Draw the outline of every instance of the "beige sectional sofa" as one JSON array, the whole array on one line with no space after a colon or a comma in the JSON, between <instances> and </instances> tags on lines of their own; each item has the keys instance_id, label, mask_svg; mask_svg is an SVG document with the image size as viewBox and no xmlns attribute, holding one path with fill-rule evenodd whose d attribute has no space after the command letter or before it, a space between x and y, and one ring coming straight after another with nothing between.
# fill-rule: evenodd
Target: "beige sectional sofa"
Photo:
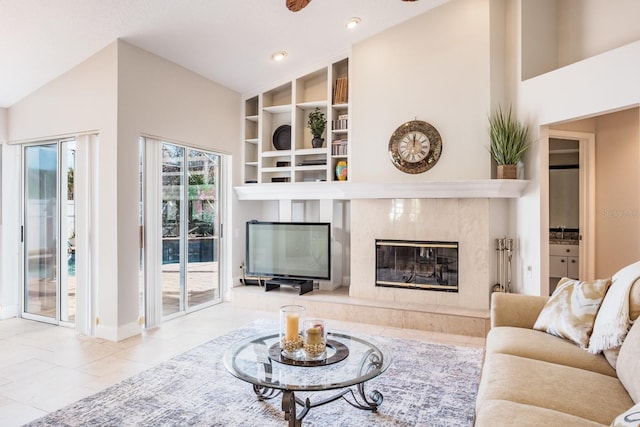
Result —
<instances>
[{"instance_id":1,"label":"beige sectional sofa","mask_svg":"<svg viewBox=\"0 0 640 427\"><path fill-rule=\"evenodd\" d=\"M602 354L591 354L573 343L550 334L532 329L548 298L544 297L502 293L493 293L492 298L491 329L487 337L485 358L476 405L476 426L579 426L640 425L640 405L633 406L640 402L640 320L633 324L622 346L614 369ZM620 424L620 415L630 410L625 416L629 424Z\"/></svg>"}]
</instances>

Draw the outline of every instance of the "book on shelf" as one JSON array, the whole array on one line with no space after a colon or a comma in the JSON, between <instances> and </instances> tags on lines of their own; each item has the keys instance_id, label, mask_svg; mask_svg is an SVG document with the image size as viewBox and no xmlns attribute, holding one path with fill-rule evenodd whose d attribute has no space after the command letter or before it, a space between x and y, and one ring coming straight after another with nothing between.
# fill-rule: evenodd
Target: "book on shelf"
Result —
<instances>
[{"instance_id":1,"label":"book on shelf","mask_svg":"<svg viewBox=\"0 0 640 427\"><path fill-rule=\"evenodd\" d=\"M338 77L336 81L334 92L334 99L333 104L344 104L348 102L348 77Z\"/></svg>"},{"instance_id":2,"label":"book on shelf","mask_svg":"<svg viewBox=\"0 0 640 427\"><path fill-rule=\"evenodd\" d=\"M348 128L348 114L343 114L338 116L336 120L332 120L332 129L335 130L347 130Z\"/></svg>"},{"instance_id":3,"label":"book on shelf","mask_svg":"<svg viewBox=\"0 0 640 427\"><path fill-rule=\"evenodd\" d=\"M348 140L346 139L336 139L332 141L332 155L347 155L348 145Z\"/></svg>"}]
</instances>

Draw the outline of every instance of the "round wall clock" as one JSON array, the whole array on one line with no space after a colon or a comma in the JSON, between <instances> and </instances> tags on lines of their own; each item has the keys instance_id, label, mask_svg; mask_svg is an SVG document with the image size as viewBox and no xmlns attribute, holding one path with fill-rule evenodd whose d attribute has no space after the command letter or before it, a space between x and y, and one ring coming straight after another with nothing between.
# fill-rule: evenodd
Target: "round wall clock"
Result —
<instances>
[{"instance_id":1,"label":"round wall clock","mask_svg":"<svg viewBox=\"0 0 640 427\"><path fill-rule=\"evenodd\" d=\"M390 137L388 149L391 160L395 167L405 173L414 174L422 173L430 169L436 164L440 157L442 149L442 140L440 135L436 129L428 123L423 121L414 120L405 123L398 127Z\"/></svg>"}]
</instances>

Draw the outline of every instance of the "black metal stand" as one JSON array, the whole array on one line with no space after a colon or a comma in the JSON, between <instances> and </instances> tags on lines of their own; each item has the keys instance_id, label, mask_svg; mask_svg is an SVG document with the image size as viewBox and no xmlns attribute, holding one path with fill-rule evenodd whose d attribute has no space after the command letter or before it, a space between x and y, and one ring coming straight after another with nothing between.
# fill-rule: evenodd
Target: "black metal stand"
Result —
<instances>
[{"instance_id":1,"label":"black metal stand","mask_svg":"<svg viewBox=\"0 0 640 427\"><path fill-rule=\"evenodd\" d=\"M374 390L367 394L365 391L365 381L356 385L357 395L352 388L347 388L340 391L334 395L313 403L308 398L304 401L296 397L293 390L284 389L284 390L253 385L254 391L260 400L268 400L276 397L282 393L282 402L281 406L284 413L284 419L289 421L288 427L301 427L302 421L311 408L318 407L337 400L341 398L354 407L358 409L376 412L378 407L383 403L383 396L378 390ZM379 369L383 362L380 354L370 350L362 357L359 372L362 375L374 369ZM302 406L300 412L298 412L298 405ZM346 397L350 395L351 400Z\"/></svg>"},{"instance_id":2,"label":"black metal stand","mask_svg":"<svg viewBox=\"0 0 640 427\"><path fill-rule=\"evenodd\" d=\"M264 282L265 292L278 288L282 285L287 286L295 287L299 289L299 296L309 292L313 290L313 280L297 279L272 279Z\"/></svg>"}]
</instances>

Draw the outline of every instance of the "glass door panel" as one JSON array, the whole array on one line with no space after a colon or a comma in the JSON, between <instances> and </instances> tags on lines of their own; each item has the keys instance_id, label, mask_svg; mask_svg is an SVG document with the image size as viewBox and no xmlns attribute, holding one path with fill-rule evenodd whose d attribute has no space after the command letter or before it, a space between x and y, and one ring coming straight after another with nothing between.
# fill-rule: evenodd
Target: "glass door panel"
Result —
<instances>
[{"instance_id":1,"label":"glass door panel","mask_svg":"<svg viewBox=\"0 0 640 427\"><path fill-rule=\"evenodd\" d=\"M162 142L161 154L162 240L162 266L161 270L162 316L168 317L200 307L220 299L219 260L219 236L218 193L220 156Z\"/></svg>"},{"instance_id":2,"label":"glass door panel","mask_svg":"<svg viewBox=\"0 0 640 427\"><path fill-rule=\"evenodd\" d=\"M57 321L57 305L58 233L58 193L57 189L58 165L58 154L57 143L25 147L24 152L25 171L24 180L24 227L23 231L24 247L24 312Z\"/></svg>"},{"instance_id":3,"label":"glass door panel","mask_svg":"<svg viewBox=\"0 0 640 427\"><path fill-rule=\"evenodd\" d=\"M161 284L162 294L162 308L163 316L167 316L184 311L183 293L184 275L182 266L184 262L182 238L182 222L184 205L183 200L183 185L185 148L167 144L162 144L162 153L162 260Z\"/></svg>"},{"instance_id":4,"label":"glass door panel","mask_svg":"<svg viewBox=\"0 0 640 427\"><path fill-rule=\"evenodd\" d=\"M76 140L68 140L60 143L60 165L61 175L60 190L61 210L60 237L63 235L60 260L61 265L60 272L60 321L74 323L76 311L76 285L75 262L76 238L76 206L74 188Z\"/></svg>"},{"instance_id":5,"label":"glass door panel","mask_svg":"<svg viewBox=\"0 0 640 427\"><path fill-rule=\"evenodd\" d=\"M211 302L220 297L219 284L218 241L219 243L217 216L218 205L217 201L218 187L219 156L213 154L189 149L188 154L188 177L189 183L188 190L189 206L187 284L187 306L192 307Z\"/></svg>"}]
</instances>

